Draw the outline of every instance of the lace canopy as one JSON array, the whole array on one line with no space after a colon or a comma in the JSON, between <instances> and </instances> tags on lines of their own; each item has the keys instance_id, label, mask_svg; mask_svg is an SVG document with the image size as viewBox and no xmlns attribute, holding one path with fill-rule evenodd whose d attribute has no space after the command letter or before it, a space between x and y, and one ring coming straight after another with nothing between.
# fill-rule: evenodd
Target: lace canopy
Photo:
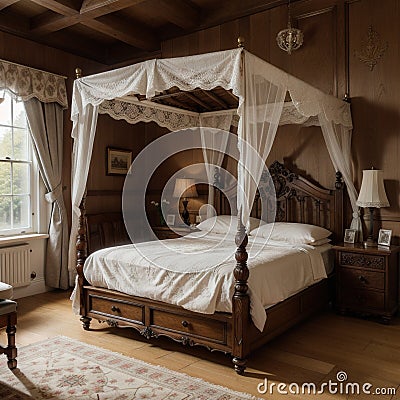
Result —
<instances>
[{"instance_id":1,"label":"lace canopy","mask_svg":"<svg viewBox=\"0 0 400 400\"><path fill-rule=\"evenodd\" d=\"M71 118L73 122L72 136L74 140L72 183L72 223L70 249L70 261L74 256L74 246L79 214L79 206L85 190L96 127L98 113L106 113L117 119L123 119L130 123L153 121L173 131L190 127L209 127L229 130L230 125L238 125L238 146L240 154L238 165L238 184L237 209L241 211L241 218L244 225L248 224L251 208L266 159L271 149L279 124L289 124L320 125L334 166L341 173L347 186L355 217L358 210L356 203L357 194L352 181L350 153L352 123L350 105L307 84L244 50L240 48L232 50L185 57L147 61L115 70L81 78L74 82ZM237 108L220 111L201 113L165 106L149 100L169 89L176 88L182 91L212 90L218 87L230 91L236 98ZM284 102L288 92L291 102ZM355 218L354 224L359 223L359 218ZM69 266L74 268L74 261Z\"/></svg>"}]
</instances>

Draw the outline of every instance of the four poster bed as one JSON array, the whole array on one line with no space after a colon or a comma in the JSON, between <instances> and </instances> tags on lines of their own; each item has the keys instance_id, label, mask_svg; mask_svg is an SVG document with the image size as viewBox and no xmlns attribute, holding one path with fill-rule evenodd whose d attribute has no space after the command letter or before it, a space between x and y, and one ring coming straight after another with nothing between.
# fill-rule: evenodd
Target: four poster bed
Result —
<instances>
[{"instance_id":1,"label":"four poster bed","mask_svg":"<svg viewBox=\"0 0 400 400\"><path fill-rule=\"evenodd\" d=\"M187 345L199 345L232 354L236 372L242 374L246 367L246 360L250 352L326 305L330 298L330 279L318 277L305 286L290 293L286 298L262 308L265 324L256 321L254 311L257 295L252 284L251 274L260 268L247 265L248 255L246 249L251 229L251 217L262 217L259 206L263 193L260 189L266 159L270 150L279 124L296 123L321 126L337 175L334 190L325 189L294 173L276 161L269 169L276 194L276 221L295 222L323 227L330 231L333 239L343 237L343 176L355 213L353 223L357 222L356 193L351 180L350 162L351 120L349 105L312 87L241 49L181 58L149 61L117 70L75 80L72 108L73 136L74 140L72 193L73 215L70 248L70 267L76 265L77 276L74 294L74 302L85 329L89 329L91 318L107 322L112 326L135 328L148 339L166 336ZM150 280L137 285L139 295L129 294L118 285L110 285L100 278L87 277L88 265L94 260L94 256L85 264L88 243L93 248L86 217L84 196L98 112L133 123L140 121L154 121L173 130L191 127L230 129L239 115L238 132L239 161L238 166L238 187L243 189L237 191L238 229L235 239L236 247L236 265L221 278L225 283L229 276L230 295L228 309L216 309L199 312L188 306L191 298L183 305L157 298L142 295L139 287L153 284ZM207 173L212 170L206 165L219 168L223 162L213 153L204 151ZM228 206L218 189L211 197L219 213L224 213ZM207 267L199 272L201 280L212 270ZM202 136L203 149L208 147L207 138ZM233 244L233 235L227 235L226 240ZM168 270L167 275L174 277L176 271ZM254 151L262 162L255 163ZM292 102L284 102L288 92ZM212 174L207 174L212 185ZM106 258L99 252L101 261ZM307 252L304 245L300 252ZM224 153L225 146L218 151ZM147 247L147 243L136 245ZM332 276L332 270L325 275Z\"/></svg>"}]
</instances>

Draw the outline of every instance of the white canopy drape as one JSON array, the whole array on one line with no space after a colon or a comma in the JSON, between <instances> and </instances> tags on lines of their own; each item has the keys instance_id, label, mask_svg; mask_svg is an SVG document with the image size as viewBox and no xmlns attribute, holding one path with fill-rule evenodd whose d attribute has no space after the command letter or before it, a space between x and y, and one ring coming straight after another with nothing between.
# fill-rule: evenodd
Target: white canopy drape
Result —
<instances>
[{"instance_id":1,"label":"white canopy drape","mask_svg":"<svg viewBox=\"0 0 400 400\"><path fill-rule=\"evenodd\" d=\"M123 118L129 122L153 120L161 125L170 126L166 118L177 126L201 126L201 115L195 113L167 110L168 107L146 102L131 102L133 106L126 106L126 96L136 94L151 98L156 94L173 87L188 91L198 88L208 90L219 86L234 93L240 99L237 113L239 117L238 140L240 155L238 166L238 210L242 210L242 222L247 225L258 182L274 140L279 123L297 122L321 125L331 158L336 169L342 173L350 194L353 210L357 216L356 193L352 180L350 165L350 147L352 123L349 104L328 95L251 54L243 49L231 50L180 58L152 60L119 69L82 78L75 81L72 102L72 136L74 140L72 180L72 224L70 246L70 271L75 269L75 244L79 214L79 206L85 190L95 134L98 112L105 112L117 118ZM292 100L292 104L283 103L288 91ZM156 109L176 113L167 116ZM186 115L180 119L175 115Z\"/></svg>"}]
</instances>

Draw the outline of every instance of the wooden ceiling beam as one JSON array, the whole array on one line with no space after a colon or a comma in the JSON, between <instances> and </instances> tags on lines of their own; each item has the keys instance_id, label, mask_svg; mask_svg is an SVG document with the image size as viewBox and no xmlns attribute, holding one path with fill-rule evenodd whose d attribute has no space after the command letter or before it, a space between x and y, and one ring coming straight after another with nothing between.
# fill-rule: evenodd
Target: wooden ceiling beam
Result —
<instances>
[{"instance_id":1,"label":"wooden ceiling beam","mask_svg":"<svg viewBox=\"0 0 400 400\"><path fill-rule=\"evenodd\" d=\"M42 2L48 4L50 11L44 13L33 18L31 22L31 29L34 34L46 34L60 30L84 21L89 20L103 16L140 3L146 0L99 0L85 1L82 5L81 9L76 9L70 5L70 6L57 7L54 0L31 0L39 4Z\"/></svg>"},{"instance_id":2,"label":"wooden ceiling beam","mask_svg":"<svg viewBox=\"0 0 400 400\"><path fill-rule=\"evenodd\" d=\"M198 25L200 14L199 10L195 8L185 0L177 0L173 1L169 0L159 0L154 8L159 16L161 15L170 22L184 29L189 29L193 28Z\"/></svg>"},{"instance_id":3,"label":"wooden ceiling beam","mask_svg":"<svg viewBox=\"0 0 400 400\"><path fill-rule=\"evenodd\" d=\"M205 110L210 111L213 109L207 104L195 96L193 93L189 92L182 92L185 96L205 109Z\"/></svg>"},{"instance_id":4,"label":"wooden ceiling beam","mask_svg":"<svg viewBox=\"0 0 400 400\"><path fill-rule=\"evenodd\" d=\"M231 98L235 100L235 102L238 102L238 98L237 96L233 94L231 90L226 90L226 93L231 96Z\"/></svg>"},{"instance_id":5,"label":"wooden ceiling beam","mask_svg":"<svg viewBox=\"0 0 400 400\"><path fill-rule=\"evenodd\" d=\"M58 31L65 28L75 25L81 21L81 16L79 13L69 16L62 16L51 11L47 11L31 19L31 30L33 34L42 35Z\"/></svg>"},{"instance_id":6,"label":"wooden ceiling beam","mask_svg":"<svg viewBox=\"0 0 400 400\"><path fill-rule=\"evenodd\" d=\"M11 5L16 3L21 0L2 0L0 4L0 11Z\"/></svg>"},{"instance_id":7,"label":"wooden ceiling beam","mask_svg":"<svg viewBox=\"0 0 400 400\"><path fill-rule=\"evenodd\" d=\"M228 109L229 108L227 104L220 98L217 95L210 91L204 90L201 91L208 97L218 104L224 109Z\"/></svg>"},{"instance_id":8,"label":"wooden ceiling beam","mask_svg":"<svg viewBox=\"0 0 400 400\"><path fill-rule=\"evenodd\" d=\"M175 98L170 97L168 100L172 105L178 108L188 110L193 111L188 105L182 102ZM157 99L154 100L155 103L159 103L163 105L167 105Z\"/></svg>"},{"instance_id":9,"label":"wooden ceiling beam","mask_svg":"<svg viewBox=\"0 0 400 400\"><path fill-rule=\"evenodd\" d=\"M101 17L98 19L83 19L80 23L84 25L132 46L149 51L153 51L159 49L160 45L160 40L148 29L136 23L129 22L117 17L110 15Z\"/></svg>"},{"instance_id":10,"label":"wooden ceiling beam","mask_svg":"<svg viewBox=\"0 0 400 400\"><path fill-rule=\"evenodd\" d=\"M72 16L78 13L79 15L79 9L76 8L76 5L74 1L70 0L58 0L60 1L52 0L30 0L33 2L54 12L60 14L64 16Z\"/></svg>"},{"instance_id":11,"label":"wooden ceiling beam","mask_svg":"<svg viewBox=\"0 0 400 400\"><path fill-rule=\"evenodd\" d=\"M91 18L95 18L121 10L130 7L134 6L146 0L84 0L80 9L80 15L90 15Z\"/></svg>"}]
</instances>

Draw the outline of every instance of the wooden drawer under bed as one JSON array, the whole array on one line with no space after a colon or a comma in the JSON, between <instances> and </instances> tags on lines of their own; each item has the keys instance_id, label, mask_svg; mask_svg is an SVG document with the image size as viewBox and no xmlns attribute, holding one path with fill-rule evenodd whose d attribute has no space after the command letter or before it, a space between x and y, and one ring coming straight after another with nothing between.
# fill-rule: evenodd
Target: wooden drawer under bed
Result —
<instances>
[{"instance_id":1,"label":"wooden drawer under bed","mask_svg":"<svg viewBox=\"0 0 400 400\"><path fill-rule=\"evenodd\" d=\"M86 313L88 317L108 322L111 326L129 326L138 330L142 335L149 337L167 336L175 340L189 344L201 344L211 348L215 348L224 351L231 351L232 319L231 314L223 313L217 313L210 315L205 315L185 310L177 306L128 295L116 291L84 286L87 308Z\"/></svg>"}]
</instances>

